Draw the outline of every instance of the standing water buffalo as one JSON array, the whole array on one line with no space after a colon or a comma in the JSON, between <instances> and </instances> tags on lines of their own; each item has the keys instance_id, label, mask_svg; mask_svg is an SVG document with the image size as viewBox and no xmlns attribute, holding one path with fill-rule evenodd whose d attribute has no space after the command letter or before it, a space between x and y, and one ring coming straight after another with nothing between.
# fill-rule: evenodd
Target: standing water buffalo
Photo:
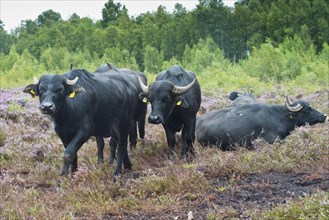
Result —
<instances>
[{"instance_id":1,"label":"standing water buffalo","mask_svg":"<svg viewBox=\"0 0 329 220\"><path fill-rule=\"evenodd\" d=\"M130 169L132 165L129 159L127 151L127 140L129 131L133 125L136 106L138 101L137 88L131 81L129 76L121 74L115 74L111 75L105 74L95 76L83 69L75 69L63 75L48 74L44 75L34 84L28 85L24 90L25 93L29 93L33 96L39 96L40 105L39 107L42 113L50 115L55 127L56 132L60 138L65 148L63 166L60 175L68 173L70 168L72 172L77 171L77 153L81 146L92 136L104 137L115 136L118 138L118 158L114 176L120 173L123 164L125 168Z\"/></svg>"},{"instance_id":2,"label":"standing water buffalo","mask_svg":"<svg viewBox=\"0 0 329 220\"><path fill-rule=\"evenodd\" d=\"M234 149L236 144L250 148L253 140L260 137L265 139L269 143L273 143L276 139L283 140L297 126L302 126L308 123L311 125L325 122L327 116L314 109L306 102L302 100L298 100L293 103L287 98L287 101L285 105L270 105L259 103L247 104L220 110L214 110L198 118L196 126L196 133L197 141L204 145L216 145L220 147L224 150Z\"/></svg>"},{"instance_id":3,"label":"standing water buffalo","mask_svg":"<svg viewBox=\"0 0 329 220\"><path fill-rule=\"evenodd\" d=\"M245 104L257 103L258 101L249 93L247 93L243 94L236 91L234 91L230 93L229 98L232 102L232 106L244 105Z\"/></svg>"},{"instance_id":4,"label":"standing water buffalo","mask_svg":"<svg viewBox=\"0 0 329 220\"><path fill-rule=\"evenodd\" d=\"M136 147L137 141L137 125L138 127L138 131L140 139L144 142L145 132L145 120L147 109L147 103L143 102L144 101L138 99L135 112L134 122L129 134L129 144L131 150ZM116 75L117 74L127 74L133 77L128 78L137 88L136 93L136 98L142 91L140 87L138 77L141 78L144 83L147 83L147 78L143 73L124 68L125 69L120 69L116 68L112 63L108 63L100 66L96 70L93 74L97 76L104 74ZM111 152L110 161L111 165L116 157L116 153L117 143L118 141L116 136L112 136L110 142ZM103 157L104 141L102 137L96 137L98 149L98 160L103 162Z\"/></svg>"},{"instance_id":5,"label":"standing water buffalo","mask_svg":"<svg viewBox=\"0 0 329 220\"><path fill-rule=\"evenodd\" d=\"M182 137L183 147L181 153L183 157L189 152L193 154L193 143L195 139L195 131L196 115L200 107L201 99L201 90L194 73L185 70L181 67L176 65L158 74L155 81L148 87L140 80L140 85L143 91L140 95L141 99L148 100L151 104L152 111L148 118L149 123L156 124L161 123L166 131L167 143L169 147L169 153L173 153L176 140L175 139L175 133L182 130Z\"/></svg>"}]
</instances>

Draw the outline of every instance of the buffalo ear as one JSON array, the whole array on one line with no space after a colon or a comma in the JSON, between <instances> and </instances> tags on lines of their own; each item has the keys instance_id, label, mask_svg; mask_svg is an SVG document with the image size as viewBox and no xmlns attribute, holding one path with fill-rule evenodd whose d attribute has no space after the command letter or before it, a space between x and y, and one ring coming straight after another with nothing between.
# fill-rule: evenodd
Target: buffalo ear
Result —
<instances>
[{"instance_id":1,"label":"buffalo ear","mask_svg":"<svg viewBox=\"0 0 329 220\"><path fill-rule=\"evenodd\" d=\"M148 99L147 94L146 94L143 92L142 91L139 95L139 98L142 102L147 103L148 101Z\"/></svg>"},{"instance_id":2,"label":"buffalo ear","mask_svg":"<svg viewBox=\"0 0 329 220\"><path fill-rule=\"evenodd\" d=\"M32 98L33 98L38 95L37 86L36 84L31 84L27 86L26 86L24 90L23 91L24 93L28 93L31 94Z\"/></svg>"},{"instance_id":3,"label":"buffalo ear","mask_svg":"<svg viewBox=\"0 0 329 220\"><path fill-rule=\"evenodd\" d=\"M74 98L77 94L84 93L86 92L84 88L82 86L78 85L74 85L70 86L70 89L68 97L70 98Z\"/></svg>"},{"instance_id":4,"label":"buffalo ear","mask_svg":"<svg viewBox=\"0 0 329 220\"><path fill-rule=\"evenodd\" d=\"M175 100L176 106L178 106L184 108L188 108L189 106L188 102L186 101L184 97L180 96L177 96Z\"/></svg>"}]
</instances>

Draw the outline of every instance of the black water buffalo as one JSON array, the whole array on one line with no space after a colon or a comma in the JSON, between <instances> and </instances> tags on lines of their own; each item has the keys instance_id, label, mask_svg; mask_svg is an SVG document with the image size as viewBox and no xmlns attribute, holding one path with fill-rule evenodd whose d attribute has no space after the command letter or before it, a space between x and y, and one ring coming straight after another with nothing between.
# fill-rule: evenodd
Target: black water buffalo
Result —
<instances>
[{"instance_id":1,"label":"black water buffalo","mask_svg":"<svg viewBox=\"0 0 329 220\"><path fill-rule=\"evenodd\" d=\"M63 75L48 74L44 75L34 84L28 85L24 90L24 92L39 96L40 103L39 107L42 113L50 115L55 127L56 132L60 138L65 148L63 166L60 175L68 173L70 168L72 172L77 171L77 153L80 148L91 136L102 137L116 136L118 139L118 158L114 176L120 173L123 164L125 168L130 169L132 165L129 159L127 151L127 142L128 134L134 122L135 112L138 100L137 88L131 81L130 76L123 74L101 74L96 76L83 69L75 69Z\"/></svg>"},{"instance_id":2,"label":"black water buffalo","mask_svg":"<svg viewBox=\"0 0 329 220\"><path fill-rule=\"evenodd\" d=\"M287 99L286 105L269 105L260 103L248 104L212 111L198 118L196 125L196 135L197 141L203 145L216 145L225 150L235 149L235 144L249 148L251 148L253 140L260 137L265 139L269 143L273 143L276 139L283 140L297 126L302 126L308 123L311 125L325 122L326 116L311 107L308 103L303 100L298 100L293 103Z\"/></svg>"},{"instance_id":3,"label":"black water buffalo","mask_svg":"<svg viewBox=\"0 0 329 220\"><path fill-rule=\"evenodd\" d=\"M184 70L181 66L175 65L158 74L155 81L148 88L140 79L140 85L144 92L140 94L140 99L147 99L151 104L152 111L148 118L149 123L156 124L161 123L166 131L167 143L169 147L169 153L173 153L176 140L175 139L175 133L182 130L182 135L183 147L181 153L184 157L189 152L193 154L193 145L195 138L195 131L196 115L200 107L201 99L201 92L199 84L194 73Z\"/></svg>"},{"instance_id":4,"label":"black water buffalo","mask_svg":"<svg viewBox=\"0 0 329 220\"><path fill-rule=\"evenodd\" d=\"M248 93L240 93L236 91L230 92L229 99L232 100L232 106L236 106L246 104L257 103L258 101L254 98L252 94Z\"/></svg>"},{"instance_id":5,"label":"black water buffalo","mask_svg":"<svg viewBox=\"0 0 329 220\"><path fill-rule=\"evenodd\" d=\"M147 109L147 103L143 102L142 100L138 100L136 107L134 119L135 122L129 134L129 144L131 150L136 147L137 141L137 125L138 127L138 131L140 139L144 142L145 134L145 121ZM129 79L137 88L136 93L137 98L142 91L139 85L138 77L141 78L144 83L147 83L147 79L144 73L131 70L126 68L122 69L118 69L111 63L100 65L93 74L97 76L97 75L102 74L128 74L134 77L129 77ZM117 141L117 137L112 136L110 140L111 154L110 159L110 163L113 163L116 156ZM102 137L96 137L98 149L98 161L103 161L104 155L103 157L104 141Z\"/></svg>"}]
</instances>

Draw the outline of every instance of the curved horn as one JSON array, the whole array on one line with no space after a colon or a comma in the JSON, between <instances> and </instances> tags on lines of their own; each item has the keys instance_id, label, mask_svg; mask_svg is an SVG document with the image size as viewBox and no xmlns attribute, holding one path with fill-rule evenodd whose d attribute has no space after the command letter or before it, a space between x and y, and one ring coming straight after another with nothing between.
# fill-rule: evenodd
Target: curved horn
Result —
<instances>
[{"instance_id":1,"label":"curved horn","mask_svg":"<svg viewBox=\"0 0 329 220\"><path fill-rule=\"evenodd\" d=\"M69 66L69 70L72 70L73 69L73 65L72 62Z\"/></svg>"},{"instance_id":2,"label":"curved horn","mask_svg":"<svg viewBox=\"0 0 329 220\"><path fill-rule=\"evenodd\" d=\"M296 106L291 106L292 104L290 100L289 101L288 97L286 97L287 101L286 101L285 105L289 111L294 112L296 112L300 111L303 107L302 105L298 103Z\"/></svg>"},{"instance_id":3,"label":"curved horn","mask_svg":"<svg viewBox=\"0 0 329 220\"><path fill-rule=\"evenodd\" d=\"M139 76L138 79L138 80L141 88L144 93L147 94L149 93L149 89L143 82L140 78Z\"/></svg>"},{"instance_id":4,"label":"curved horn","mask_svg":"<svg viewBox=\"0 0 329 220\"><path fill-rule=\"evenodd\" d=\"M69 85L73 85L77 83L78 79L78 77L76 77L72 80L68 79L66 79L66 83Z\"/></svg>"},{"instance_id":5,"label":"curved horn","mask_svg":"<svg viewBox=\"0 0 329 220\"><path fill-rule=\"evenodd\" d=\"M183 87L175 86L174 84L174 87L172 91L174 94L179 95L183 94L190 90L194 84L196 80L196 77L191 83Z\"/></svg>"},{"instance_id":6,"label":"curved horn","mask_svg":"<svg viewBox=\"0 0 329 220\"><path fill-rule=\"evenodd\" d=\"M286 103L290 106L293 104L291 100L290 100L288 96L286 96Z\"/></svg>"}]
</instances>

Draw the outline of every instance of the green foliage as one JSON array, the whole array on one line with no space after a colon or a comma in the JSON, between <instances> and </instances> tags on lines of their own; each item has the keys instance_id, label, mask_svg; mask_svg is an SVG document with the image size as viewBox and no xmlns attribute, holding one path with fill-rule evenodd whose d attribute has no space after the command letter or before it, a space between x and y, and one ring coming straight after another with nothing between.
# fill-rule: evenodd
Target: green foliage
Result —
<instances>
[{"instance_id":1,"label":"green foliage","mask_svg":"<svg viewBox=\"0 0 329 220\"><path fill-rule=\"evenodd\" d=\"M50 9L50 10L45 11L40 14L37 19L36 23L41 26L44 25L50 25L52 23L57 22L61 20L61 16L60 13L54 11Z\"/></svg>"},{"instance_id":2,"label":"green foliage","mask_svg":"<svg viewBox=\"0 0 329 220\"><path fill-rule=\"evenodd\" d=\"M114 1L112 0L108 0L107 4L106 2L103 9L102 10L102 20L101 22L103 27L106 27L109 22L113 22L114 21L119 17L121 10L121 4L119 3L114 3Z\"/></svg>"},{"instance_id":3,"label":"green foliage","mask_svg":"<svg viewBox=\"0 0 329 220\"><path fill-rule=\"evenodd\" d=\"M0 43L1 41L0 48L0 53L3 53L8 54L11 47L14 42L14 37L6 32L3 28L3 23L0 19Z\"/></svg>"},{"instance_id":4,"label":"green foliage","mask_svg":"<svg viewBox=\"0 0 329 220\"><path fill-rule=\"evenodd\" d=\"M9 112L13 112L22 111L23 109L20 105L15 102L10 102L9 105L8 110Z\"/></svg>"},{"instance_id":5,"label":"green foliage","mask_svg":"<svg viewBox=\"0 0 329 220\"><path fill-rule=\"evenodd\" d=\"M147 72L156 74L160 72L163 64L163 54L160 52L155 48L151 46L146 46L144 58L145 71Z\"/></svg>"},{"instance_id":6,"label":"green foliage","mask_svg":"<svg viewBox=\"0 0 329 220\"><path fill-rule=\"evenodd\" d=\"M225 69L230 65L228 61L224 59L224 55L222 51L218 48L214 41L210 38L205 39L207 40L200 39L198 43L191 48L187 46L184 52L183 61L182 63L184 67L193 71L196 73L199 73L210 67L215 63L220 63L221 69Z\"/></svg>"},{"instance_id":7,"label":"green foliage","mask_svg":"<svg viewBox=\"0 0 329 220\"><path fill-rule=\"evenodd\" d=\"M1 56L2 57L1 62L1 70L3 71L7 71L11 69L18 60L20 56L19 55L16 50L16 46L14 44L10 49L9 55L7 56L6 57L3 53Z\"/></svg>"},{"instance_id":8,"label":"green foliage","mask_svg":"<svg viewBox=\"0 0 329 220\"><path fill-rule=\"evenodd\" d=\"M252 54L248 59L241 62L242 71L244 71L249 74L258 78L263 81L269 81L274 80L278 82L292 80L307 75L311 72L317 76L319 81L325 80L328 68L326 68L326 64L328 64L328 60L323 62L315 55L315 51L312 44L308 44L308 39L295 36L292 38L285 38L284 42L277 47L274 46L272 41L269 39L267 43L261 45L259 49L255 48Z\"/></svg>"},{"instance_id":9,"label":"green foliage","mask_svg":"<svg viewBox=\"0 0 329 220\"><path fill-rule=\"evenodd\" d=\"M174 57L172 58L168 61L164 61L162 66L162 70L165 70L174 65L179 65L183 66L182 65L179 60Z\"/></svg>"},{"instance_id":10,"label":"green foliage","mask_svg":"<svg viewBox=\"0 0 329 220\"><path fill-rule=\"evenodd\" d=\"M109 48L105 49L104 55L101 59L105 61L103 62L107 62L115 64L117 67L124 68L129 68L134 70L138 70L138 66L135 58L127 49L121 50L117 47L113 48Z\"/></svg>"},{"instance_id":11,"label":"green foliage","mask_svg":"<svg viewBox=\"0 0 329 220\"><path fill-rule=\"evenodd\" d=\"M25 84L27 82L31 82L34 76L39 75L40 75L40 71L39 69L37 60L26 50L25 49L21 56L19 56L13 55L14 59L17 59L14 63L11 69L8 70L3 72L1 77L0 79L0 83L2 87L11 87ZM7 62L10 62L12 58L8 58Z\"/></svg>"},{"instance_id":12,"label":"green foliage","mask_svg":"<svg viewBox=\"0 0 329 220\"><path fill-rule=\"evenodd\" d=\"M287 205L280 206L276 208L272 211L268 211L264 214L263 219L315 219L324 220L329 218L329 192L320 192L311 196L307 196L301 199L301 201L292 201Z\"/></svg>"},{"instance_id":13,"label":"green foliage","mask_svg":"<svg viewBox=\"0 0 329 220\"><path fill-rule=\"evenodd\" d=\"M174 64L179 64L205 78L200 80L210 87L220 86L225 89L238 86L249 90L252 85L267 86L277 82L291 84L304 84L312 81L322 85L328 85L328 69L329 51L328 47L329 5L323 0L315 0L311 3L307 0L298 1L294 0L286 1L281 0L269 1L257 0L236 2L234 11L224 5L222 1L213 0L201 1L193 11L187 11L178 3L171 14L163 6L159 6L156 12L143 14L130 18L124 5L108 0L102 11L103 19L94 23L92 19L73 14L67 21L62 20L61 15L53 10L48 10L40 14L35 21L29 20L22 21L21 26L9 35L4 30L2 21L0 28L1 87L7 87L23 84L22 79L27 79L45 72L62 73L68 71L68 66L71 62L76 68L83 68L92 71L101 64L107 62L113 63L119 67L125 67L156 74ZM34 58L27 58L26 64L22 62L22 56L27 51ZM311 90L315 87L306 85L307 89ZM232 60L236 65L230 65ZM22 70L22 63L26 69Z\"/></svg>"}]
</instances>

